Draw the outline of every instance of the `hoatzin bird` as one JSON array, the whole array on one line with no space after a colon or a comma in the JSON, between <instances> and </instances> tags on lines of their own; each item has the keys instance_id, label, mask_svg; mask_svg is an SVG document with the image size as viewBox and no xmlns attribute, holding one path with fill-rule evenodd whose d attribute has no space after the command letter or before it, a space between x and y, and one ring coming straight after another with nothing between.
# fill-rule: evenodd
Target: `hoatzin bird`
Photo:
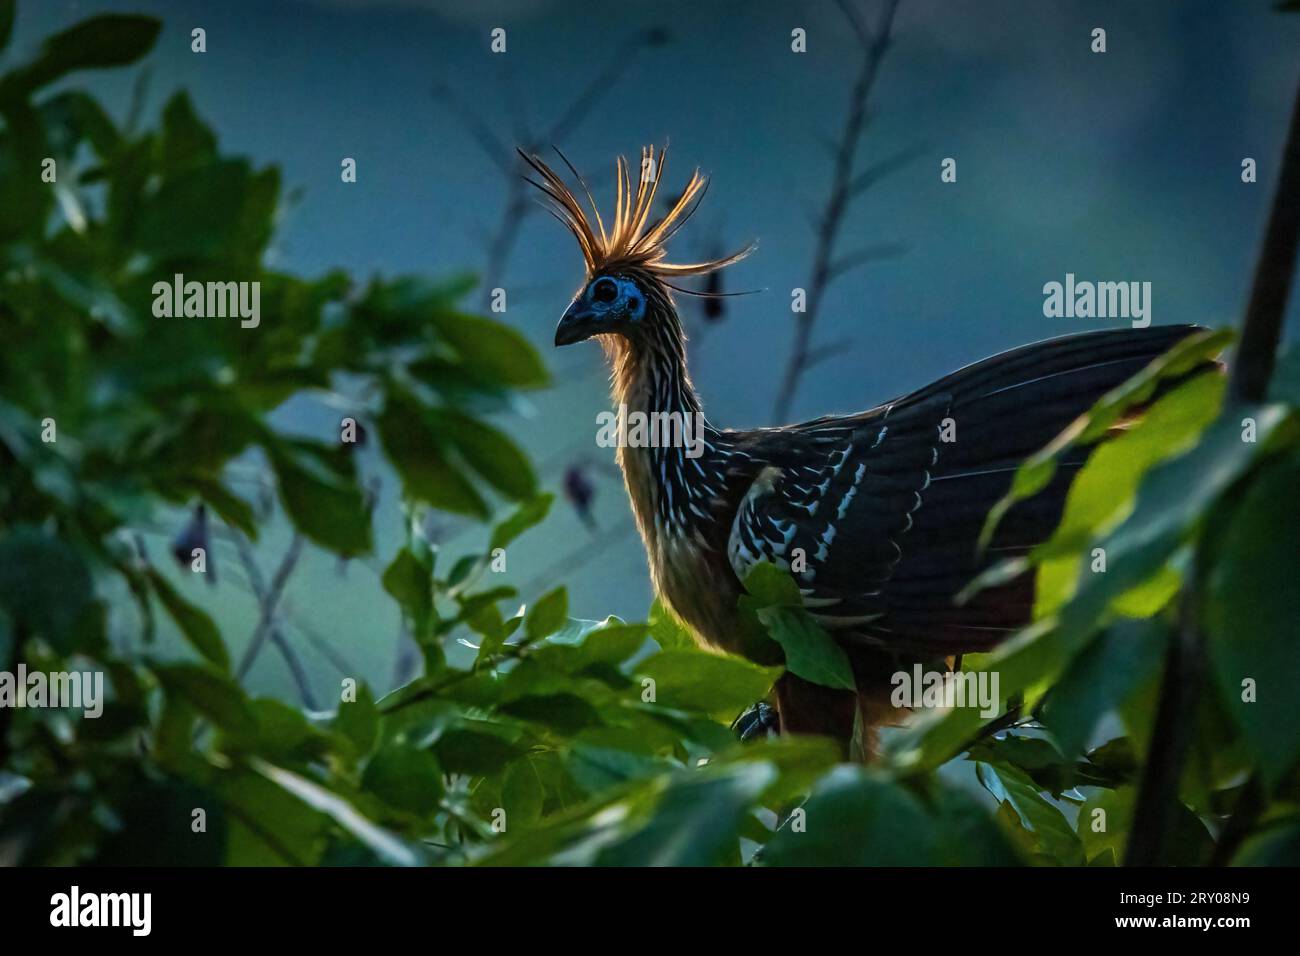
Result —
<instances>
[{"instance_id":1,"label":"hoatzin bird","mask_svg":"<svg viewBox=\"0 0 1300 956\"><path fill-rule=\"evenodd\" d=\"M619 447L617 455L658 596L705 646L751 655L737 607L746 574L760 560L790 571L797 548L804 557L793 572L805 605L851 657L857 694L818 686L786 672L775 689L781 731L835 736L859 756L870 746L868 729L888 721L889 676L918 662L941 667L950 655L986 650L1029 621L1035 597L1032 574L983 592L958 607L953 597L992 561L1021 554L1048 538L1060 519L1068 486L1091 449L1081 449L1064 457L1049 488L1009 510L986 551L976 547L988 511L1008 490L1014 471L1096 401L1198 327L1178 326L1079 333L1026 345L967 366L915 392L857 414L742 432L703 424L702 447ZM617 160L614 218L608 229L583 179L565 159L592 212L545 161L522 153L557 216L575 236L586 264L586 280L556 327L556 346L599 338L611 363L613 401L631 412L698 414L702 406L687 372L686 339L673 299L674 278L708 274L747 255L752 246L720 259L690 264L668 264L664 245L693 212L707 183L697 170L661 218L648 221L667 157L647 147L635 191L624 159Z\"/></svg>"}]
</instances>

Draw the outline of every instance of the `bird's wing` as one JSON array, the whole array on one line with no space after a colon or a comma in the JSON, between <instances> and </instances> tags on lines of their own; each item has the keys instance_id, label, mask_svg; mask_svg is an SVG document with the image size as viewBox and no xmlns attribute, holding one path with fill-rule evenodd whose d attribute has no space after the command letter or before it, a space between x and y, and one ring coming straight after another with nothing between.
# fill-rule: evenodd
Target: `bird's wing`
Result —
<instances>
[{"instance_id":1,"label":"bird's wing","mask_svg":"<svg viewBox=\"0 0 1300 956\"><path fill-rule=\"evenodd\" d=\"M791 571L804 590L806 606L847 643L865 642L954 652L984 649L1031 618L1034 599L1032 574L984 591L959 607L954 596L991 562L1024 554L1049 536L1059 521L1070 483L1092 449L1075 447L1059 459L1053 479L1038 495L1011 508L985 551L976 544L990 508L1007 492L1017 467L1096 401L1196 328L1179 326L1083 333L1024 346L961 369L927 387L874 410L845 418L824 418L787 429L766 429L736 437L750 459L762 463L735 515L728 546L731 566L742 580L755 563L765 559Z\"/></svg>"},{"instance_id":2,"label":"bird's wing","mask_svg":"<svg viewBox=\"0 0 1300 956\"><path fill-rule=\"evenodd\" d=\"M764 467L758 473L736 513L728 543L728 559L742 581L754 565L765 560L793 573L803 592L806 606L829 628L856 628L882 618L888 610L885 588L901 558L914 513L923 506L933 467L938 462L942 423L950 407L950 396L938 393L918 402L885 408L853 418L812 422L789 434L800 449L798 462Z\"/></svg>"}]
</instances>

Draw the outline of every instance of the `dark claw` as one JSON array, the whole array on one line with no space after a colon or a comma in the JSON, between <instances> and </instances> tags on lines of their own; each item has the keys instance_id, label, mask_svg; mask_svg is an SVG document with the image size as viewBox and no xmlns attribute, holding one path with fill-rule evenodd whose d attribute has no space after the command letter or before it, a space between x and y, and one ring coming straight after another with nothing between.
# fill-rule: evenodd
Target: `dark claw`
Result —
<instances>
[{"instance_id":1,"label":"dark claw","mask_svg":"<svg viewBox=\"0 0 1300 956\"><path fill-rule=\"evenodd\" d=\"M779 715L775 708L760 700L746 710L732 723L732 728L741 742L755 740L767 735L779 733Z\"/></svg>"}]
</instances>

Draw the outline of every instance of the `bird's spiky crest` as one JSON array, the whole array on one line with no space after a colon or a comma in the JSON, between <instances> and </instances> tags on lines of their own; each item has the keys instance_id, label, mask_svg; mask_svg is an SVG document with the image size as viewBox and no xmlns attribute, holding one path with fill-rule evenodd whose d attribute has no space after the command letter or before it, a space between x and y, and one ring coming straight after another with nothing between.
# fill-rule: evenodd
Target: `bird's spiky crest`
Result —
<instances>
[{"instance_id":1,"label":"bird's spiky crest","mask_svg":"<svg viewBox=\"0 0 1300 956\"><path fill-rule=\"evenodd\" d=\"M707 189L708 180L696 168L683 190L664 215L652 224L648 224L658 187L667 169L667 147L659 153L657 166L654 146L642 148L639 180L636 192L632 191L628 164L622 156L617 159L615 208L612 224L608 231L586 182L562 154L561 158L581 187L591 210L590 218L581 201L560 176L539 158L520 151L520 155L541 178L540 182L530 179L555 205L550 211L573 233L582 252L589 276L623 266L636 267L663 277L702 275L725 267L748 255L753 248L752 244L726 257L697 263L676 264L665 262L667 240L691 217Z\"/></svg>"}]
</instances>

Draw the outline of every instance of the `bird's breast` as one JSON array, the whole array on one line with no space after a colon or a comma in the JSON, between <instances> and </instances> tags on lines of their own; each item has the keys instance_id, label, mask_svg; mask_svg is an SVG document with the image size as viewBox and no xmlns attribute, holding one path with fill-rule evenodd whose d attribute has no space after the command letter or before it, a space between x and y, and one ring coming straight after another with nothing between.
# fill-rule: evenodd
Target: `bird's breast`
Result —
<instances>
[{"instance_id":1,"label":"bird's breast","mask_svg":"<svg viewBox=\"0 0 1300 956\"><path fill-rule=\"evenodd\" d=\"M656 594L692 632L701 645L739 653L739 642L736 603L739 593L738 581L725 557L725 549L710 541L702 528L691 524L665 524L658 507L659 490L649 454L643 449L621 449L619 457L636 521L646 550L648 564Z\"/></svg>"}]
</instances>

